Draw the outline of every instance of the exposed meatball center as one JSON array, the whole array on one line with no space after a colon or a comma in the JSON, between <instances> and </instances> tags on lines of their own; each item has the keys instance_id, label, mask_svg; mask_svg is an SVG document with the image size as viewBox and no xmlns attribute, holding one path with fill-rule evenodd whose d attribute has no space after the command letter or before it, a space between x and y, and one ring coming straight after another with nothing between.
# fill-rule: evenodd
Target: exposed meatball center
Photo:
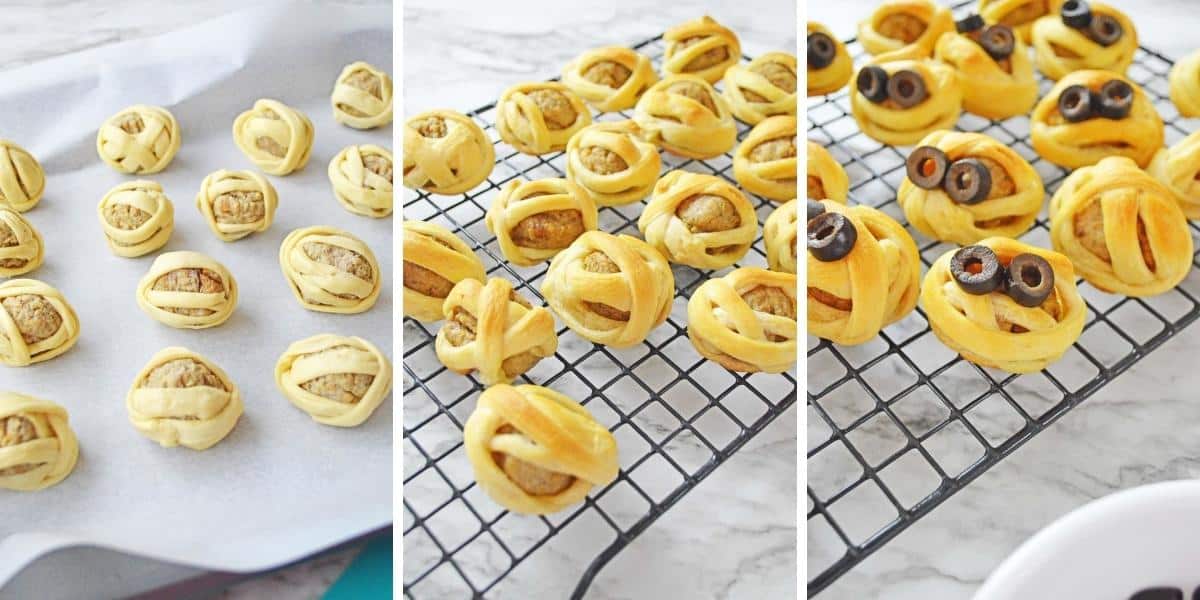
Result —
<instances>
[{"instance_id":1,"label":"exposed meatball center","mask_svg":"<svg viewBox=\"0 0 1200 600\"><path fill-rule=\"evenodd\" d=\"M509 478L523 490L532 495L538 496L558 494L572 485L575 480L573 476L545 469L514 457L498 452L493 454L493 459ZM505 425L497 430L497 434L519 434L521 433L510 425Z\"/></svg>"},{"instance_id":2,"label":"exposed meatball center","mask_svg":"<svg viewBox=\"0 0 1200 600\"><path fill-rule=\"evenodd\" d=\"M377 175L386 179L389 183L393 183L393 163L385 157L374 154L370 154L363 157L363 163L367 170Z\"/></svg>"},{"instance_id":3,"label":"exposed meatball center","mask_svg":"<svg viewBox=\"0 0 1200 600\"><path fill-rule=\"evenodd\" d=\"M601 251L593 251L583 258L583 268L587 271L595 273L603 273L612 274L621 272L619 266ZM630 313L602 303L588 301L584 301L584 305L593 312L608 319L625 322L630 320Z\"/></svg>"},{"instance_id":4,"label":"exposed meatball center","mask_svg":"<svg viewBox=\"0 0 1200 600\"><path fill-rule=\"evenodd\" d=\"M300 384L301 388L311 393L333 401L348 404L354 404L360 401L369 389L375 377L369 374L351 373L331 373L311 379ZM341 350L352 349L348 346L342 345L332 347L315 353L305 354L304 358L313 357L317 358Z\"/></svg>"},{"instance_id":5,"label":"exposed meatball center","mask_svg":"<svg viewBox=\"0 0 1200 600\"><path fill-rule=\"evenodd\" d=\"M443 332L447 341L453 346L458 347L475 340L478 326L476 316L461 308L456 307L443 327ZM541 358L529 350L506 358L501 362L501 368L507 377L514 378L524 373L534 366ZM510 294L509 299L527 308L532 308L531 304L514 290Z\"/></svg>"},{"instance_id":6,"label":"exposed meatball center","mask_svg":"<svg viewBox=\"0 0 1200 600\"><path fill-rule=\"evenodd\" d=\"M217 222L225 224L245 224L259 222L265 217L265 204L263 194L257 191L243 191L239 190L224 193L216 197L213 204L213 212Z\"/></svg>"},{"instance_id":7,"label":"exposed meatball center","mask_svg":"<svg viewBox=\"0 0 1200 600\"><path fill-rule=\"evenodd\" d=\"M897 39L907 44L915 41L925 32L927 25L923 20L910 14L897 12L884 17L877 26L877 31L882 35L889 38Z\"/></svg>"},{"instance_id":8,"label":"exposed meatball center","mask_svg":"<svg viewBox=\"0 0 1200 600\"><path fill-rule=\"evenodd\" d=\"M139 133L144 130L145 125L141 116L135 113L127 113L118 117L117 126L125 132L132 135Z\"/></svg>"},{"instance_id":9,"label":"exposed meatball center","mask_svg":"<svg viewBox=\"0 0 1200 600\"><path fill-rule=\"evenodd\" d=\"M717 107L711 95L705 87L700 84L693 81L678 81L668 85L666 92L675 94L689 98L701 104L716 116L717 113Z\"/></svg>"},{"instance_id":10,"label":"exposed meatball center","mask_svg":"<svg viewBox=\"0 0 1200 600\"><path fill-rule=\"evenodd\" d=\"M579 157L584 166L594 173L605 175L625 171L628 167L627 162L617 154L599 146L589 146L581 149Z\"/></svg>"},{"instance_id":11,"label":"exposed meatball center","mask_svg":"<svg viewBox=\"0 0 1200 600\"><path fill-rule=\"evenodd\" d=\"M149 220L153 215L135 206L119 202L113 202L106 205L104 209L105 220L112 226L122 230L132 230L141 226Z\"/></svg>"},{"instance_id":12,"label":"exposed meatball center","mask_svg":"<svg viewBox=\"0 0 1200 600\"><path fill-rule=\"evenodd\" d=\"M723 197L709 194L699 194L690 197L683 201L676 210L676 215L686 223L691 232L710 232L725 231L739 227L741 223L741 219L733 203Z\"/></svg>"},{"instance_id":13,"label":"exposed meatball center","mask_svg":"<svg viewBox=\"0 0 1200 600\"><path fill-rule=\"evenodd\" d=\"M720 45L709 50L692 59L683 69L686 72L692 72L699 71L720 64L729 58L729 53L726 45ZM678 52L697 44L709 38L705 36L697 36L681 40L678 44Z\"/></svg>"},{"instance_id":14,"label":"exposed meatball center","mask_svg":"<svg viewBox=\"0 0 1200 600\"><path fill-rule=\"evenodd\" d=\"M764 162L789 158L793 158L797 156L796 141L794 137L780 137L764 141L753 148L750 153L750 158L752 162Z\"/></svg>"},{"instance_id":15,"label":"exposed meatball center","mask_svg":"<svg viewBox=\"0 0 1200 600\"><path fill-rule=\"evenodd\" d=\"M539 109L547 127L552 130L564 130L574 124L577 118L577 113L566 96L557 90L549 89L538 89L529 93L528 97Z\"/></svg>"},{"instance_id":16,"label":"exposed meatball center","mask_svg":"<svg viewBox=\"0 0 1200 600\"><path fill-rule=\"evenodd\" d=\"M219 274L208 269L196 268L183 268L171 271L159 277L153 285L153 290L211 294L218 293L225 293L226 290ZM213 314L212 310L203 308L160 307L169 312L190 316L205 316Z\"/></svg>"},{"instance_id":17,"label":"exposed meatball center","mask_svg":"<svg viewBox=\"0 0 1200 600\"><path fill-rule=\"evenodd\" d=\"M631 71L623 65L613 61L603 60L592 64L583 72L583 77L589 81L615 89L623 85L631 75Z\"/></svg>"},{"instance_id":18,"label":"exposed meatball center","mask_svg":"<svg viewBox=\"0 0 1200 600\"><path fill-rule=\"evenodd\" d=\"M140 387L153 389L162 388L178 388L209 387L229 391L221 380L208 366L190 358L178 358L166 362L152 369L147 375L144 382Z\"/></svg>"},{"instance_id":19,"label":"exposed meatball center","mask_svg":"<svg viewBox=\"0 0 1200 600\"><path fill-rule=\"evenodd\" d=\"M15 323L25 344L33 344L49 338L55 334L63 324L63 318L54 306L43 296L27 294L23 294L4 298L0 303L9 314Z\"/></svg>"},{"instance_id":20,"label":"exposed meatball center","mask_svg":"<svg viewBox=\"0 0 1200 600\"><path fill-rule=\"evenodd\" d=\"M420 119L411 125L422 136L428 138L441 138L447 136L447 127L444 119L439 116L431 116Z\"/></svg>"},{"instance_id":21,"label":"exposed meatball center","mask_svg":"<svg viewBox=\"0 0 1200 600\"><path fill-rule=\"evenodd\" d=\"M21 415L14 415L0 419L0 448L18 445L37 439L37 433L32 421ZM19 475L27 472L45 463L22 463L0 470L0 477Z\"/></svg>"},{"instance_id":22,"label":"exposed meatball center","mask_svg":"<svg viewBox=\"0 0 1200 600\"><path fill-rule=\"evenodd\" d=\"M369 282L373 281L373 272L368 260L358 253L342 247L315 241L310 241L303 244L302 248L308 258L322 264L330 265L359 279Z\"/></svg>"}]
</instances>

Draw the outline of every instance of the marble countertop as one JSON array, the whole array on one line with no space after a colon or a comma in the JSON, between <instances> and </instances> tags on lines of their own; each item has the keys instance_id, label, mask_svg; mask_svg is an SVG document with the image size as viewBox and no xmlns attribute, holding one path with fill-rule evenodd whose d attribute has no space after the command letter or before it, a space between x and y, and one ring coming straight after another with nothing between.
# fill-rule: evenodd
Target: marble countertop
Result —
<instances>
[{"instance_id":1,"label":"marble countertop","mask_svg":"<svg viewBox=\"0 0 1200 600\"><path fill-rule=\"evenodd\" d=\"M1058 518L1089 501L1123 489L1159 481L1200 477L1200 441L1194 433L1200 410L1190 386L1200 382L1193 357L1200 348L1200 327L1194 326L1178 335L1017 451L882 548L816 597L822 600L885 598L892 600L935 600L968 598L997 565L1029 537ZM1134 18L1140 42L1176 60L1195 49L1189 24L1200 24L1200 13L1188 0L1109 0ZM809 18L827 24L842 40L855 35L855 24L877 4L877 0L845 0L835 3L809 2ZM1184 286L1193 291L1200 276L1194 272ZM819 543L809 531L809 548Z\"/></svg>"}]
</instances>

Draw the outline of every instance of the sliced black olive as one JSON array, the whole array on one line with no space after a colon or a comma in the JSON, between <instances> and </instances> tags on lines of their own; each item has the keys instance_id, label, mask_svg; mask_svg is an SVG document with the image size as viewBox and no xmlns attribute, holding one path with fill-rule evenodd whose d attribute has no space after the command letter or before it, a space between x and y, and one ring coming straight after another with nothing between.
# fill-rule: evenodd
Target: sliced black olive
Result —
<instances>
[{"instance_id":1,"label":"sliced black olive","mask_svg":"<svg viewBox=\"0 0 1200 600\"><path fill-rule=\"evenodd\" d=\"M857 231L853 223L842 214L834 212L826 212L808 221L807 226L807 244L809 252L817 259L823 262L831 262L839 260L851 252L857 239Z\"/></svg>"},{"instance_id":2,"label":"sliced black olive","mask_svg":"<svg viewBox=\"0 0 1200 600\"><path fill-rule=\"evenodd\" d=\"M1061 13L1062 20L1066 25L1075 29L1083 29L1088 27L1092 20L1092 13L1089 4L1083 0L1068 0L1062 4Z\"/></svg>"},{"instance_id":3,"label":"sliced black olive","mask_svg":"<svg viewBox=\"0 0 1200 600\"><path fill-rule=\"evenodd\" d=\"M881 103L887 98L888 92L888 74L882 67L876 66L864 66L859 72L857 79L857 89L870 101L876 103Z\"/></svg>"},{"instance_id":4,"label":"sliced black olive","mask_svg":"<svg viewBox=\"0 0 1200 600\"><path fill-rule=\"evenodd\" d=\"M1130 600L1184 600L1184 591L1178 588L1166 587L1155 587L1141 590L1131 596Z\"/></svg>"},{"instance_id":5,"label":"sliced black olive","mask_svg":"<svg viewBox=\"0 0 1200 600\"><path fill-rule=\"evenodd\" d=\"M1121 79L1113 79L1102 86L1097 97L1098 106L1097 111L1100 116L1110 119L1122 119L1130 114L1134 97L1133 87Z\"/></svg>"},{"instance_id":6,"label":"sliced black olive","mask_svg":"<svg viewBox=\"0 0 1200 600\"><path fill-rule=\"evenodd\" d=\"M1041 305L1054 290L1054 273L1048 262L1043 258L1035 254L1025 253L1016 256L1011 260L1007 270L1008 276L1006 289L1007 293L1014 301L1023 306L1034 307Z\"/></svg>"},{"instance_id":7,"label":"sliced black olive","mask_svg":"<svg viewBox=\"0 0 1200 600\"><path fill-rule=\"evenodd\" d=\"M989 171L983 163L976 159L959 159L950 165L944 185L947 194L956 202L963 204L976 204L986 199L991 191L991 176Z\"/></svg>"},{"instance_id":8,"label":"sliced black olive","mask_svg":"<svg viewBox=\"0 0 1200 600\"><path fill-rule=\"evenodd\" d=\"M908 157L906 163L907 177L915 185L921 188L930 190L940 188L946 175L949 164L949 158L940 149L929 146L922 146L915 149Z\"/></svg>"},{"instance_id":9,"label":"sliced black olive","mask_svg":"<svg viewBox=\"0 0 1200 600\"><path fill-rule=\"evenodd\" d=\"M826 34L819 32L815 32L807 35L807 62L809 67L819 69L823 69L832 63L836 56L836 46L833 40Z\"/></svg>"},{"instance_id":10,"label":"sliced black olive","mask_svg":"<svg viewBox=\"0 0 1200 600\"><path fill-rule=\"evenodd\" d=\"M976 295L983 295L998 290L1004 282L1005 276L1004 270L993 250L985 246L979 245L973 245L961 248L952 256L950 264L951 273L959 287L969 294Z\"/></svg>"},{"instance_id":11,"label":"sliced black olive","mask_svg":"<svg viewBox=\"0 0 1200 600\"><path fill-rule=\"evenodd\" d=\"M1079 122L1089 119L1093 116L1093 95L1090 89L1082 85L1070 85L1062 91L1058 99L1058 110L1066 122Z\"/></svg>"},{"instance_id":12,"label":"sliced black olive","mask_svg":"<svg viewBox=\"0 0 1200 600\"><path fill-rule=\"evenodd\" d=\"M926 84L918 72L905 69L891 74L887 83L887 96L903 108L909 108L922 102L927 96Z\"/></svg>"},{"instance_id":13,"label":"sliced black olive","mask_svg":"<svg viewBox=\"0 0 1200 600\"><path fill-rule=\"evenodd\" d=\"M1110 46L1118 42L1121 38L1123 33L1123 29L1119 22L1111 15L1094 15L1088 27L1087 34L1092 40L1105 47Z\"/></svg>"},{"instance_id":14,"label":"sliced black olive","mask_svg":"<svg viewBox=\"0 0 1200 600\"><path fill-rule=\"evenodd\" d=\"M810 221L821 214L825 213L825 207L821 202L811 199L807 199L807 220Z\"/></svg>"},{"instance_id":15,"label":"sliced black olive","mask_svg":"<svg viewBox=\"0 0 1200 600\"><path fill-rule=\"evenodd\" d=\"M1012 55L1015 47L1015 37L1011 28L1005 25L998 24L987 27L982 33L979 41L981 45L989 55L995 60L1002 60Z\"/></svg>"},{"instance_id":16,"label":"sliced black olive","mask_svg":"<svg viewBox=\"0 0 1200 600\"><path fill-rule=\"evenodd\" d=\"M956 30L960 33L965 33L980 30L986 25L983 19L979 14L975 13L968 16L956 22Z\"/></svg>"}]
</instances>

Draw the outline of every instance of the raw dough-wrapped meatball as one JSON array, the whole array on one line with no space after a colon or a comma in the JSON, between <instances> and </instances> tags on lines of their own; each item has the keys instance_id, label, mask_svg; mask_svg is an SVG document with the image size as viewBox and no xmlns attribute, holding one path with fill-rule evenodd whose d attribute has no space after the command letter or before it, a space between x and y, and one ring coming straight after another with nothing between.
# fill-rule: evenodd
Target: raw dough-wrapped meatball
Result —
<instances>
[{"instance_id":1,"label":"raw dough-wrapped meatball","mask_svg":"<svg viewBox=\"0 0 1200 600\"><path fill-rule=\"evenodd\" d=\"M313 143L314 131L311 121L301 112L278 101L270 99L259 99L249 111L239 114L233 125L233 138L238 147L258 168L271 175L283 176L303 168L309 159Z\"/></svg>"},{"instance_id":2,"label":"raw dough-wrapped meatball","mask_svg":"<svg viewBox=\"0 0 1200 600\"><path fill-rule=\"evenodd\" d=\"M164 108L145 105L135 105L126 108L109 118L100 128L97 139L97 151L102 160L120 172L131 174L151 174L159 172L166 168L180 148L181 140L179 125L172 114Z\"/></svg>"},{"instance_id":3,"label":"raw dough-wrapped meatball","mask_svg":"<svg viewBox=\"0 0 1200 600\"><path fill-rule=\"evenodd\" d=\"M168 347L154 355L134 380L125 400L130 421L143 435L165 447L183 446L195 450L206 450L224 439L234 428L243 412L243 403L239 389L224 371L205 357L181 347Z\"/></svg>"},{"instance_id":4,"label":"raw dough-wrapped meatball","mask_svg":"<svg viewBox=\"0 0 1200 600\"><path fill-rule=\"evenodd\" d=\"M319 312L350 314L365 312L375 304L381 289L381 272L375 256L366 244L348 232L325 226L316 226L296 230L289 234L282 243L279 257L282 270L294 295L304 308Z\"/></svg>"},{"instance_id":5,"label":"raw dough-wrapped meatball","mask_svg":"<svg viewBox=\"0 0 1200 600\"><path fill-rule=\"evenodd\" d=\"M57 404L15 392L0 392L0 488L18 491L38 491L55 485L67 477L75 467L79 452L77 439L69 424L67 411Z\"/></svg>"},{"instance_id":6,"label":"raw dough-wrapped meatball","mask_svg":"<svg viewBox=\"0 0 1200 600\"><path fill-rule=\"evenodd\" d=\"M174 207L158 183L144 180L121 183L112 189L103 197L98 206L98 214L103 231L111 251L117 256L128 257L138 257L158 250L166 244L174 230Z\"/></svg>"},{"instance_id":7,"label":"raw dough-wrapped meatball","mask_svg":"<svg viewBox=\"0 0 1200 600\"><path fill-rule=\"evenodd\" d=\"M263 176L248 170L239 171L219 170L207 176L203 181L196 199L197 207L212 231L222 241L231 242L268 229L273 221L278 202L277 192L272 184Z\"/></svg>"},{"instance_id":8,"label":"raw dough-wrapped meatball","mask_svg":"<svg viewBox=\"0 0 1200 600\"><path fill-rule=\"evenodd\" d=\"M343 427L355 427L366 421L384 400L392 386L392 365L376 346L361 338L322 334L293 343L278 360L275 371L276 385L289 401L321 424Z\"/></svg>"},{"instance_id":9,"label":"raw dough-wrapped meatball","mask_svg":"<svg viewBox=\"0 0 1200 600\"><path fill-rule=\"evenodd\" d=\"M335 196L341 205L352 213L375 218L385 218L393 212L393 157L391 152L379 146L367 144L343 148L331 161L328 168L328 174Z\"/></svg>"},{"instance_id":10,"label":"raw dough-wrapped meatball","mask_svg":"<svg viewBox=\"0 0 1200 600\"><path fill-rule=\"evenodd\" d=\"M155 320L172 327L188 329L203 329L221 325L232 315L238 300L237 283L226 267L210 257L197 252L179 251L165 253L157 257L137 287L137 302L140 308Z\"/></svg>"},{"instance_id":11,"label":"raw dough-wrapped meatball","mask_svg":"<svg viewBox=\"0 0 1200 600\"><path fill-rule=\"evenodd\" d=\"M0 364L16 367L26 366L48 360L61 355L74 346L78 339L80 327L75 311L58 290L40 281L29 279L12 279L0 285Z\"/></svg>"},{"instance_id":12,"label":"raw dough-wrapped meatball","mask_svg":"<svg viewBox=\"0 0 1200 600\"><path fill-rule=\"evenodd\" d=\"M338 122L356 129L370 129L391 123L393 116L393 87L391 78L384 72L365 62L359 61L347 65L338 76L331 98L334 119Z\"/></svg>"},{"instance_id":13,"label":"raw dough-wrapped meatball","mask_svg":"<svg viewBox=\"0 0 1200 600\"><path fill-rule=\"evenodd\" d=\"M0 277L13 277L28 273L36 269L42 264L44 257L44 244L40 233L19 213L12 209L0 206Z\"/></svg>"},{"instance_id":14,"label":"raw dough-wrapped meatball","mask_svg":"<svg viewBox=\"0 0 1200 600\"><path fill-rule=\"evenodd\" d=\"M25 212L33 208L41 199L45 186L45 176L41 165L28 151L11 141L0 139L0 207L8 207L20 212Z\"/></svg>"}]
</instances>

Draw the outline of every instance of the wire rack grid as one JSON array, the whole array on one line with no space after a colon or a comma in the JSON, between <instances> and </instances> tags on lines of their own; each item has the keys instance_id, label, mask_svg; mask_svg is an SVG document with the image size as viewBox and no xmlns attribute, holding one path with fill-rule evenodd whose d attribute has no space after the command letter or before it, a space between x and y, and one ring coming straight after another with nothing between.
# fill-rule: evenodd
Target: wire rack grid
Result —
<instances>
[{"instance_id":1,"label":"wire rack grid","mask_svg":"<svg viewBox=\"0 0 1200 600\"><path fill-rule=\"evenodd\" d=\"M1177 289L1152 298L1131 298L1103 293L1080 279L1078 287L1088 306L1088 320L1082 336L1063 359L1039 373L1020 376L968 363L935 339L921 308L884 330L877 339L857 347L840 346L809 336L807 359L808 484L807 488L808 596L813 597L874 552L1200 317L1200 277L1195 269ZM848 90L808 100L808 137L828 147L850 175L852 201L877 207L901 222L916 240L926 267L954 245L932 241L909 226L895 199L898 185L904 177L906 153L862 135L850 112ZM1048 199L1070 172L1041 159L1031 147L1027 116L995 121L964 113L957 124L959 130L985 133L1012 147L1033 165L1045 182ZM1147 91L1164 120L1168 146L1190 133L1168 97L1167 74L1173 62L1158 52L1140 47L1127 74ZM1050 247L1045 208L1034 226L1020 239L1028 243ZM864 53L855 39L846 43L857 63ZM958 17L966 16L967 1L955 5ZM1042 96L1053 85L1039 74ZM1190 226L1194 241L1200 232L1194 221Z\"/></svg>"},{"instance_id":2,"label":"wire rack grid","mask_svg":"<svg viewBox=\"0 0 1200 600\"><path fill-rule=\"evenodd\" d=\"M462 444L462 427L483 387L476 378L448 372L435 357L433 343L438 325L404 319L404 593L407 598L504 597L527 595L528 576L513 573L562 573L563 568L580 571L572 597L581 598L602 567L755 435L795 404L797 392L795 371L778 375L732 373L699 356L686 337L686 303L693 290L709 277L725 275L673 264L676 292L670 317L637 348L617 350L587 342L563 326L559 331L560 345L555 357L544 359L521 379L551 388L581 401L618 440L621 468L617 481L593 492L584 504L556 515L529 517L503 511L476 486ZM539 288L548 264L523 269L507 263L483 223L484 213L501 186L515 178L565 177L562 153L535 157L523 155L497 139L493 104L469 113L495 142L497 163L487 182L461 197L442 197L406 190L403 218L440 222L465 240L483 260L489 277L507 277L519 292L541 303ZM638 236L636 221L645 203L600 209L600 230ZM732 179L730 155L704 161L675 158L663 153L663 171L685 169ZM664 47L659 36L633 47L660 65ZM761 235L738 266L766 266ZM761 223L778 204L748 194ZM629 119L631 112L597 114L597 121ZM739 141L749 130L739 122Z\"/></svg>"}]
</instances>

